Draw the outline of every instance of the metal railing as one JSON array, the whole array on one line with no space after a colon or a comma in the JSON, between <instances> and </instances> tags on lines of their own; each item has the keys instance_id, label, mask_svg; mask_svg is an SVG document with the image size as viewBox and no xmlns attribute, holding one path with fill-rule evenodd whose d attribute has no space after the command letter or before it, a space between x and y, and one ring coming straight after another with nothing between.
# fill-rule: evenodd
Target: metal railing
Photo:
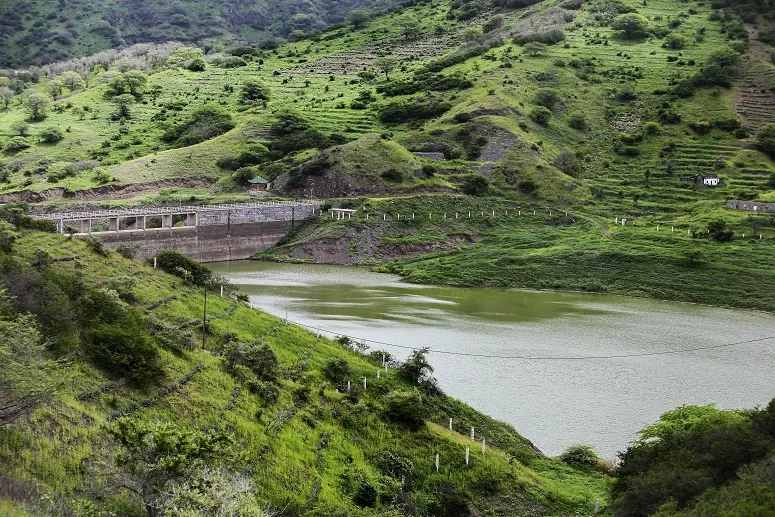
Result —
<instances>
[{"instance_id":1,"label":"metal railing","mask_svg":"<svg viewBox=\"0 0 775 517\"><path fill-rule=\"evenodd\" d=\"M71 212L31 215L35 218L58 221L67 220L101 219L148 216L178 215L216 211L239 210L255 208L264 208L299 207L310 206L317 207L322 206L323 202L318 200L299 200L297 201L273 201L196 206L183 205L175 207L134 208L79 212Z\"/></svg>"}]
</instances>

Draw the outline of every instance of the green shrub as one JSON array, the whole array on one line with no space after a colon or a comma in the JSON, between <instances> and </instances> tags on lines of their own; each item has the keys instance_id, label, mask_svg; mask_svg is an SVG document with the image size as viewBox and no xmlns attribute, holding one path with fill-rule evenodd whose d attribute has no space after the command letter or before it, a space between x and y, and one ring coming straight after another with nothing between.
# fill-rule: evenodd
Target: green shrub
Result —
<instances>
[{"instance_id":1,"label":"green shrub","mask_svg":"<svg viewBox=\"0 0 775 517\"><path fill-rule=\"evenodd\" d=\"M205 106L195 111L187 121L181 124L173 125L166 130L161 139L167 141L172 141L179 146L190 146L210 139L220 135L230 130L234 127L234 123L230 114L219 107L213 106Z\"/></svg>"},{"instance_id":2,"label":"green shrub","mask_svg":"<svg viewBox=\"0 0 775 517\"><path fill-rule=\"evenodd\" d=\"M771 156L775 156L775 122L761 127L757 133L756 141L756 145L759 150Z\"/></svg>"},{"instance_id":3,"label":"green shrub","mask_svg":"<svg viewBox=\"0 0 775 517\"><path fill-rule=\"evenodd\" d=\"M419 119L427 119L439 116L452 108L451 104L434 100L429 100L420 99L408 101L389 103L380 110L379 117L382 122L387 123L399 123Z\"/></svg>"},{"instance_id":4,"label":"green shrub","mask_svg":"<svg viewBox=\"0 0 775 517\"><path fill-rule=\"evenodd\" d=\"M573 468L584 471L590 471L595 468L599 460L597 455L591 446L580 444L569 446L559 457L561 461Z\"/></svg>"},{"instance_id":5,"label":"green shrub","mask_svg":"<svg viewBox=\"0 0 775 517\"><path fill-rule=\"evenodd\" d=\"M14 154L26 149L30 147L30 145L26 138L20 136L16 136L7 141L4 147L4 152L10 154Z\"/></svg>"},{"instance_id":6,"label":"green shrub","mask_svg":"<svg viewBox=\"0 0 775 517\"><path fill-rule=\"evenodd\" d=\"M476 196L485 196L489 189L489 183L486 178L478 174L467 174L462 177L461 191L467 195Z\"/></svg>"},{"instance_id":7,"label":"green shrub","mask_svg":"<svg viewBox=\"0 0 775 517\"><path fill-rule=\"evenodd\" d=\"M587 121L585 115L580 113L574 113L569 116L568 121L568 126L574 129L581 130L587 130Z\"/></svg>"},{"instance_id":8,"label":"green shrub","mask_svg":"<svg viewBox=\"0 0 775 517\"><path fill-rule=\"evenodd\" d=\"M663 130L660 124L656 122L651 121L644 124L643 129L646 134L651 136L659 134Z\"/></svg>"},{"instance_id":9,"label":"green shrub","mask_svg":"<svg viewBox=\"0 0 775 517\"><path fill-rule=\"evenodd\" d=\"M403 180L403 173L397 169L391 168L381 174L382 178L389 181L399 183Z\"/></svg>"},{"instance_id":10,"label":"green shrub","mask_svg":"<svg viewBox=\"0 0 775 517\"><path fill-rule=\"evenodd\" d=\"M349 364L345 359L332 359L326 363L322 371L324 377L337 386L347 382L348 379L352 374Z\"/></svg>"},{"instance_id":11,"label":"green shrub","mask_svg":"<svg viewBox=\"0 0 775 517\"><path fill-rule=\"evenodd\" d=\"M551 118L552 114L551 110L543 106L535 106L531 111L529 115L530 119L534 122L540 125L547 126Z\"/></svg>"},{"instance_id":12,"label":"green shrub","mask_svg":"<svg viewBox=\"0 0 775 517\"><path fill-rule=\"evenodd\" d=\"M59 142L64 139L64 133L59 128L53 127L49 127L42 130L39 136L42 141L46 143L55 143Z\"/></svg>"},{"instance_id":13,"label":"green shrub","mask_svg":"<svg viewBox=\"0 0 775 517\"><path fill-rule=\"evenodd\" d=\"M259 380L267 382L276 382L279 376L279 362L276 355L269 346L265 344L261 346L254 344L249 345L235 345L226 352L227 370L233 372L237 366L244 366L250 370L255 376Z\"/></svg>"},{"instance_id":14,"label":"green shrub","mask_svg":"<svg viewBox=\"0 0 775 517\"><path fill-rule=\"evenodd\" d=\"M560 99L559 91L552 89L540 89L536 94L534 98L534 102L538 105L543 106L549 109L553 109Z\"/></svg>"},{"instance_id":15,"label":"green shrub","mask_svg":"<svg viewBox=\"0 0 775 517\"><path fill-rule=\"evenodd\" d=\"M177 252L171 251L161 251L156 256L157 267L162 270L168 273L190 281L195 285L204 286L212 277L212 271L205 266ZM153 259L149 259L149 263L153 263Z\"/></svg>"},{"instance_id":16,"label":"green shrub","mask_svg":"<svg viewBox=\"0 0 775 517\"><path fill-rule=\"evenodd\" d=\"M405 427L410 430L415 431L422 428L427 414L427 410L423 403L421 396L417 392L407 393L404 392L398 393L393 392L387 396L383 413L387 420Z\"/></svg>"}]
</instances>

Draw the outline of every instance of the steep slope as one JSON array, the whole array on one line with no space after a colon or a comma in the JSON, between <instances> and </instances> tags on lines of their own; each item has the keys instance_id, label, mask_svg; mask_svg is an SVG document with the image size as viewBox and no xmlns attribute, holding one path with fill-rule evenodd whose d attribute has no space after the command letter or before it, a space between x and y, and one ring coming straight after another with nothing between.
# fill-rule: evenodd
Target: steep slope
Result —
<instances>
[{"instance_id":1,"label":"steep slope","mask_svg":"<svg viewBox=\"0 0 775 517\"><path fill-rule=\"evenodd\" d=\"M0 441L0 510L14 515L68 515L179 515L174 508L189 515L386 515L561 515L592 514L596 499L606 500L604 476L578 472L543 456L511 428L437 392L422 359L406 369L387 355L390 370L381 365L382 352L360 353L353 342L334 342L252 309L238 299L218 296L217 280L208 298L206 331L202 329L202 288L102 249L98 246L45 233L16 229L3 221L0 283L0 354L3 358ZM184 263L200 281L204 270ZM406 381L410 369L422 382ZM480 439L487 439L486 455L481 454ZM466 447L471 447L470 464L466 464ZM467 437L474 426L477 442ZM434 465L436 453L440 458L438 473ZM452 417L454 432L446 429Z\"/></svg>"},{"instance_id":2,"label":"steep slope","mask_svg":"<svg viewBox=\"0 0 775 517\"><path fill-rule=\"evenodd\" d=\"M271 42L276 37L298 37L334 24L342 24L350 11L364 9L373 13L389 9L398 3L391 0L261 0L252 2L230 1L181 1L169 4L145 0L82 2L75 0L48 0L40 2L4 2L0 7L0 42L3 49L0 59L0 67L24 68L140 43L175 41L193 42L218 41L241 43Z\"/></svg>"}]
</instances>

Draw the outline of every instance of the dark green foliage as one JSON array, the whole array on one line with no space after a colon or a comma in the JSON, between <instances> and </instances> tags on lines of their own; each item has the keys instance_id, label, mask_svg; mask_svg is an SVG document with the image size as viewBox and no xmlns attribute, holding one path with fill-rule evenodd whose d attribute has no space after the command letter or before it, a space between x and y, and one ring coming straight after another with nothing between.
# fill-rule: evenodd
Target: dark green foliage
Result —
<instances>
[{"instance_id":1,"label":"dark green foliage","mask_svg":"<svg viewBox=\"0 0 775 517\"><path fill-rule=\"evenodd\" d=\"M14 154L22 151L30 147L30 143L28 142L26 138L19 136L15 136L8 140L5 145L3 149L5 153L10 154Z\"/></svg>"},{"instance_id":2,"label":"dark green foliage","mask_svg":"<svg viewBox=\"0 0 775 517\"><path fill-rule=\"evenodd\" d=\"M352 373L349 365L347 361L343 359L334 359L327 362L324 367L322 372L325 378L337 385L347 382Z\"/></svg>"},{"instance_id":3,"label":"dark green foliage","mask_svg":"<svg viewBox=\"0 0 775 517\"><path fill-rule=\"evenodd\" d=\"M529 115L530 119L536 123L544 126L548 125L551 118L552 112L547 108L543 106L535 106L531 111Z\"/></svg>"},{"instance_id":4,"label":"dark green foliage","mask_svg":"<svg viewBox=\"0 0 775 517\"><path fill-rule=\"evenodd\" d=\"M756 142L757 148L763 152L768 154L771 156L775 156L775 123L771 124L768 124L760 128L757 133Z\"/></svg>"},{"instance_id":5,"label":"dark green foliage","mask_svg":"<svg viewBox=\"0 0 775 517\"><path fill-rule=\"evenodd\" d=\"M621 31L622 36L627 39L635 39L645 37L648 31L648 20L641 15L634 13L628 13L617 16L614 20L612 26L616 30Z\"/></svg>"},{"instance_id":6,"label":"dark green foliage","mask_svg":"<svg viewBox=\"0 0 775 517\"><path fill-rule=\"evenodd\" d=\"M478 174L467 174L462 177L461 190L465 194L473 196L483 196L487 194L489 189L489 183L486 178Z\"/></svg>"},{"instance_id":7,"label":"dark green foliage","mask_svg":"<svg viewBox=\"0 0 775 517\"><path fill-rule=\"evenodd\" d=\"M275 354L268 345L249 344L251 345L235 345L226 352L227 370L234 372L237 366L243 366L250 370L258 380L269 382L273 382L277 381L279 374L279 362Z\"/></svg>"},{"instance_id":8,"label":"dark green foliage","mask_svg":"<svg viewBox=\"0 0 775 517\"><path fill-rule=\"evenodd\" d=\"M163 251L156 254L157 266L158 268L170 274L177 276L194 284L194 285L203 286L212 278L212 272L205 266L177 252L171 251ZM149 262L153 262L151 258Z\"/></svg>"},{"instance_id":9,"label":"dark green foliage","mask_svg":"<svg viewBox=\"0 0 775 517\"><path fill-rule=\"evenodd\" d=\"M403 179L403 173L397 169L393 168L387 170L381 174L382 178L392 182L400 183Z\"/></svg>"},{"instance_id":10,"label":"dark green foliage","mask_svg":"<svg viewBox=\"0 0 775 517\"><path fill-rule=\"evenodd\" d=\"M63 131L56 127L49 127L42 130L39 135L41 140L46 143L55 143L59 142L64 139L64 135Z\"/></svg>"},{"instance_id":11,"label":"dark green foliage","mask_svg":"<svg viewBox=\"0 0 775 517\"><path fill-rule=\"evenodd\" d=\"M678 83L674 89L675 93L681 97L689 97L693 94L695 89L707 87L718 86L727 88L731 87L735 74L736 67L740 60L740 54L731 49L726 49L712 54L703 68L695 75Z\"/></svg>"},{"instance_id":12,"label":"dark green foliage","mask_svg":"<svg viewBox=\"0 0 775 517\"><path fill-rule=\"evenodd\" d=\"M645 517L672 499L678 508L683 508L704 491L735 479L739 468L760 459L775 446L775 441L767 426L760 426L759 422L768 421L771 405L767 409L751 412L720 410L712 406L687 406L665 413L658 422L643 430L638 440L620 455L621 461L614 489L616 515L622 517Z\"/></svg>"},{"instance_id":13,"label":"dark green foliage","mask_svg":"<svg viewBox=\"0 0 775 517\"><path fill-rule=\"evenodd\" d=\"M282 135L289 135L293 133L305 131L311 128L310 123L307 119L297 112L290 110L285 110L277 114L277 121L272 125L272 130L275 134Z\"/></svg>"},{"instance_id":14,"label":"dark green foliage","mask_svg":"<svg viewBox=\"0 0 775 517\"><path fill-rule=\"evenodd\" d=\"M381 108L379 115L381 121L387 123L400 123L418 119L427 119L436 117L441 115L452 107L449 103L432 100L426 100L416 99L408 101L390 103Z\"/></svg>"},{"instance_id":15,"label":"dark green foliage","mask_svg":"<svg viewBox=\"0 0 775 517\"><path fill-rule=\"evenodd\" d=\"M206 70L207 63L202 57L198 57L191 60L187 67L189 71L201 72Z\"/></svg>"},{"instance_id":16,"label":"dark green foliage","mask_svg":"<svg viewBox=\"0 0 775 517\"><path fill-rule=\"evenodd\" d=\"M210 139L220 135L230 130L234 127L234 123L230 114L219 107L211 106L206 106L195 111L187 121L181 124L176 124L168 128L162 138L167 141L171 141L180 146L190 146Z\"/></svg>"},{"instance_id":17,"label":"dark green foliage","mask_svg":"<svg viewBox=\"0 0 775 517\"><path fill-rule=\"evenodd\" d=\"M423 404L420 394L416 392L405 393L391 393L386 399L385 404L384 415L386 419L392 422L403 426L410 430L416 431L423 427L427 412L427 410Z\"/></svg>"},{"instance_id":18,"label":"dark green foliage","mask_svg":"<svg viewBox=\"0 0 775 517\"><path fill-rule=\"evenodd\" d=\"M425 91L447 91L456 89L461 90L473 87L473 82L461 74L456 74L444 76L428 72L417 72L412 80L396 81L386 85L378 86L377 91L389 97L392 96L409 95Z\"/></svg>"},{"instance_id":19,"label":"dark green foliage","mask_svg":"<svg viewBox=\"0 0 775 517\"><path fill-rule=\"evenodd\" d=\"M535 103L541 106L543 106L549 109L553 109L560 100L560 96L558 91L553 89L540 89L536 94L534 100Z\"/></svg>"},{"instance_id":20,"label":"dark green foliage","mask_svg":"<svg viewBox=\"0 0 775 517\"><path fill-rule=\"evenodd\" d=\"M724 242L731 241L734 237L734 232L730 230L727 230L727 222L721 219L717 219L708 223L708 227L709 233L712 239L719 242Z\"/></svg>"},{"instance_id":21,"label":"dark green foliage","mask_svg":"<svg viewBox=\"0 0 775 517\"><path fill-rule=\"evenodd\" d=\"M570 115L568 119L568 126L574 129L582 131L587 129L587 123L585 115L580 113L576 113Z\"/></svg>"},{"instance_id":22,"label":"dark green foliage","mask_svg":"<svg viewBox=\"0 0 775 517\"><path fill-rule=\"evenodd\" d=\"M573 176L577 175L581 169L581 164L576 154L571 151L566 149L566 150L561 151L554 161L554 165L559 169L566 174Z\"/></svg>"},{"instance_id":23,"label":"dark green foliage","mask_svg":"<svg viewBox=\"0 0 775 517\"><path fill-rule=\"evenodd\" d=\"M580 444L569 446L560 456L561 461L573 468L580 470L589 471L594 469L599 459L597 455L591 446Z\"/></svg>"},{"instance_id":24,"label":"dark green foliage","mask_svg":"<svg viewBox=\"0 0 775 517\"><path fill-rule=\"evenodd\" d=\"M249 104L266 103L270 98L270 92L268 87L262 82L256 79L250 79L243 84L240 98L243 103Z\"/></svg>"}]
</instances>

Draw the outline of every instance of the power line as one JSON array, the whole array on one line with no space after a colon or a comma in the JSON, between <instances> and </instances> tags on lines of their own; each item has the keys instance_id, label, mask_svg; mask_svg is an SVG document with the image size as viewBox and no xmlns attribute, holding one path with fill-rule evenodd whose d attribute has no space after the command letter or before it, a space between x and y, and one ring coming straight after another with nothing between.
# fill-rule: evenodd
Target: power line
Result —
<instances>
[{"instance_id":1,"label":"power line","mask_svg":"<svg viewBox=\"0 0 775 517\"><path fill-rule=\"evenodd\" d=\"M674 350L668 350L630 354L621 354L590 356L533 356L495 355L449 351L420 347L415 347L390 343L348 335L322 328L297 322L286 320L290 323L309 329L345 337L359 341L410 350L426 350L430 353L459 356L483 358L529 360L563 360L567 361L576 360L597 360L631 358L666 355L726 348L771 340L775 339L773 336L729 343Z\"/></svg>"}]
</instances>

